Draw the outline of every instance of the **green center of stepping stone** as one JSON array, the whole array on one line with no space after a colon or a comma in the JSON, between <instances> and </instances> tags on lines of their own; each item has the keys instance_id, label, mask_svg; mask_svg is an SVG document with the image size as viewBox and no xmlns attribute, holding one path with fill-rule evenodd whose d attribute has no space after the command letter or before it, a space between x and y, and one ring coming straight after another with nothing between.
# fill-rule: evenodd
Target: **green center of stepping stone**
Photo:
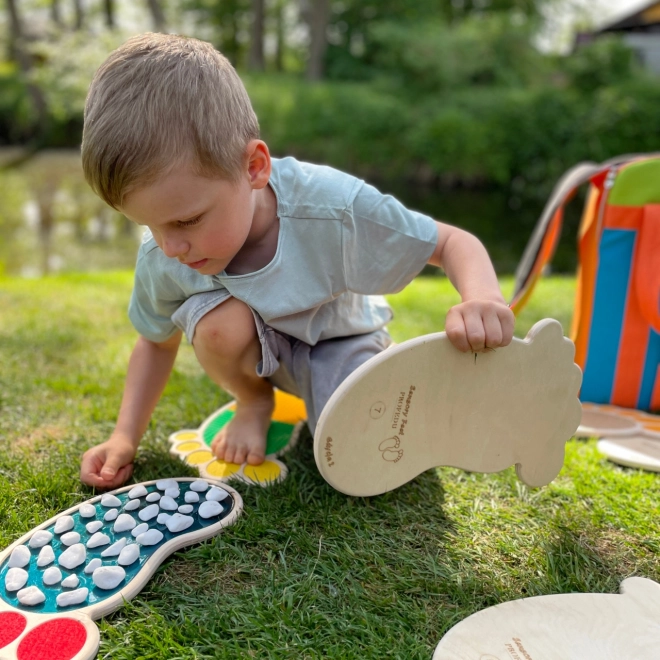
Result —
<instances>
[{"instance_id":1,"label":"green center of stepping stone","mask_svg":"<svg viewBox=\"0 0 660 660\"><path fill-rule=\"evenodd\" d=\"M266 454L274 454L279 452L286 447L290 440L294 430L294 425L282 422L275 421L271 421L267 437ZM229 423L236 413L232 410L227 410L212 418L203 433L203 438L205 443L210 446L212 441L217 433Z\"/></svg>"}]
</instances>

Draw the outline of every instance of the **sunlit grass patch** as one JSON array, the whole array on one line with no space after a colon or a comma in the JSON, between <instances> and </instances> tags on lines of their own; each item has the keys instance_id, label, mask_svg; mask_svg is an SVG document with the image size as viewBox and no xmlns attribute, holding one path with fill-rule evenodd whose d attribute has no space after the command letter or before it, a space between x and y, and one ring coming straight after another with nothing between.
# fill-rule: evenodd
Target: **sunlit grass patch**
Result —
<instances>
[{"instance_id":1,"label":"sunlit grass patch","mask_svg":"<svg viewBox=\"0 0 660 660\"><path fill-rule=\"evenodd\" d=\"M428 659L443 633L471 613L506 600L528 596L575 591L616 592L621 580L633 574L660 580L660 487L657 475L615 466L601 458L593 441L568 441L564 469L547 488L530 489L519 483L512 468L493 475L472 474L452 468L430 470L398 490L375 498L348 498L329 487L316 470L308 432L286 459L290 472L287 480L269 489L238 487L244 497L245 513L219 537L172 555L132 602L101 622L100 656L121 660L139 658L240 658L263 657L328 658L387 657ZM91 496L78 480L78 460L85 448L106 439L113 427L122 391L127 360L136 337L125 314L131 287L130 272L28 280L0 279L0 547L4 547L48 517ZM189 345L183 344L171 379L136 458L135 481L195 473L168 454L168 434L181 428L194 427L229 398L205 377ZM445 278L421 278L391 300L397 316L390 329L396 341L443 329L445 310L458 298ZM537 319L554 315L569 329L574 283L572 278L544 279L518 323L517 335L522 337Z\"/></svg>"}]
</instances>

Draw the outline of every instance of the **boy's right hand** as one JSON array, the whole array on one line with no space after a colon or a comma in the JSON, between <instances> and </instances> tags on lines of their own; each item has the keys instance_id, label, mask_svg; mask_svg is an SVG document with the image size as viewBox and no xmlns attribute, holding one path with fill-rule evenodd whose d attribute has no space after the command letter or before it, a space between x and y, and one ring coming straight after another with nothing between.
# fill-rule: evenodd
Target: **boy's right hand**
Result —
<instances>
[{"instance_id":1,"label":"boy's right hand","mask_svg":"<svg viewBox=\"0 0 660 660\"><path fill-rule=\"evenodd\" d=\"M132 462L136 453L135 444L126 438L113 436L107 441L91 448L83 455L81 463L80 478L83 483L101 489L111 489L119 487L129 479L133 470Z\"/></svg>"}]
</instances>

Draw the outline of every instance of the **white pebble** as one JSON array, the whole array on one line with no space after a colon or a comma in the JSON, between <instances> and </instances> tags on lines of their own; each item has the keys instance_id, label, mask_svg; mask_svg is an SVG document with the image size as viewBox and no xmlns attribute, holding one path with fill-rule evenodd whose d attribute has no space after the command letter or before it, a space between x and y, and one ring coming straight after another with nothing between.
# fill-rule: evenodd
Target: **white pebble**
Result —
<instances>
[{"instance_id":1,"label":"white pebble","mask_svg":"<svg viewBox=\"0 0 660 660\"><path fill-rule=\"evenodd\" d=\"M126 511L130 511L135 510L139 508L141 504L139 499L135 499L130 501L124 506L124 510Z\"/></svg>"},{"instance_id":2,"label":"white pebble","mask_svg":"<svg viewBox=\"0 0 660 660\"><path fill-rule=\"evenodd\" d=\"M145 532L148 531L149 527L148 523L141 523L134 528L131 533L134 537L136 537Z\"/></svg>"},{"instance_id":3,"label":"white pebble","mask_svg":"<svg viewBox=\"0 0 660 660\"><path fill-rule=\"evenodd\" d=\"M87 548L92 549L109 543L110 539L107 535L101 532L96 532L87 542Z\"/></svg>"},{"instance_id":4,"label":"white pebble","mask_svg":"<svg viewBox=\"0 0 660 660\"><path fill-rule=\"evenodd\" d=\"M9 559L8 563L8 567L11 568L15 567L22 568L28 564L30 560L31 556L30 550L27 546L23 545L18 545L12 552Z\"/></svg>"},{"instance_id":5,"label":"white pebble","mask_svg":"<svg viewBox=\"0 0 660 660\"><path fill-rule=\"evenodd\" d=\"M199 507L198 511L198 515L202 518L206 519L222 514L222 506L219 502L211 500L203 502Z\"/></svg>"},{"instance_id":6,"label":"white pebble","mask_svg":"<svg viewBox=\"0 0 660 660\"><path fill-rule=\"evenodd\" d=\"M113 589L119 585L126 577L126 573L124 569L119 566L102 566L97 568L92 575L92 579L95 585L100 589L109 590Z\"/></svg>"},{"instance_id":7,"label":"white pebble","mask_svg":"<svg viewBox=\"0 0 660 660\"><path fill-rule=\"evenodd\" d=\"M189 516L183 515L179 513L176 513L168 519L165 523L168 529L172 533L177 533L186 529L191 526L194 522L193 518Z\"/></svg>"},{"instance_id":8,"label":"white pebble","mask_svg":"<svg viewBox=\"0 0 660 660\"><path fill-rule=\"evenodd\" d=\"M45 601L45 596L42 591L35 586L30 586L18 592L17 597L19 601L22 605L29 606L37 605Z\"/></svg>"},{"instance_id":9,"label":"white pebble","mask_svg":"<svg viewBox=\"0 0 660 660\"><path fill-rule=\"evenodd\" d=\"M93 534L99 531L103 526L103 522L101 521L92 521L86 525L86 530L88 533Z\"/></svg>"},{"instance_id":10,"label":"white pebble","mask_svg":"<svg viewBox=\"0 0 660 660\"><path fill-rule=\"evenodd\" d=\"M172 479L164 479L162 480L158 480L156 484L157 489L163 491L167 490L169 488L174 487L178 487L176 480Z\"/></svg>"},{"instance_id":11,"label":"white pebble","mask_svg":"<svg viewBox=\"0 0 660 660\"><path fill-rule=\"evenodd\" d=\"M146 501L150 503L156 502L160 500L161 496L161 494L157 492L152 492L146 497Z\"/></svg>"},{"instance_id":12,"label":"white pebble","mask_svg":"<svg viewBox=\"0 0 660 660\"><path fill-rule=\"evenodd\" d=\"M101 501L101 505L107 507L119 507L121 504L121 500L112 494L107 493L102 496Z\"/></svg>"},{"instance_id":13,"label":"white pebble","mask_svg":"<svg viewBox=\"0 0 660 660\"><path fill-rule=\"evenodd\" d=\"M64 545L69 546L76 544L74 543L79 543L81 538L79 532L67 532L61 536L60 540Z\"/></svg>"},{"instance_id":14,"label":"white pebble","mask_svg":"<svg viewBox=\"0 0 660 660\"><path fill-rule=\"evenodd\" d=\"M121 513L118 517L113 527L113 532L118 533L128 531L134 528L137 524L135 520L131 515L125 513Z\"/></svg>"},{"instance_id":15,"label":"white pebble","mask_svg":"<svg viewBox=\"0 0 660 660\"><path fill-rule=\"evenodd\" d=\"M185 504L178 507L178 512L184 514L188 514L192 512L194 508L191 504Z\"/></svg>"},{"instance_id":16,"label":"white pebble","mask_svg":"<svg viewBox=\"0 0 660 660\"><path fill-rule=\"evenodd\" d=\"M17 591L23 588L28 579L28 572L22 568L14 567L8 570L5 577L5 587L7 591Z\"/></svg>"},{"instance_id":17,"label":"white pebble","mask_svg":"<svg viewBox=\"0 0 660 660\"><path fill-rule=\"evenodd\" d=\"M68 531L74 528L74 520L72 516L68 515L63 515L56 521L54 529L54 534L60 534Z\"/></svg>"},{"instance_id":18,"label":"white pebble","mask_svg":"<svg viewBox=\"0 0 660 660\"><path fill-rule=\"evenodd\" d=\"M171 487L165 490L165 495L170 497L174 499L178 498L180 494L180 491L178 487Z\"/></svg>"},{"instance_id":19,"label":"white pebble","mask_svg":"<svg viewBox=\"0 0 660 660\"><path fill-rule=\"evenodd\" d=\"M215 501L219 502L225 500L229 495L229 493L223 489L214 486L209 489L206 495L206 501Z\"/></svg>"},{"instance_id":20,"label":"white pebble","mask_svg":"<svg viewBox=\"0 0 660 660\"><path fill-rule=\"evenodd\" d=\"M44 585L48 586L60 583L62 580L62 573L60 569L56 566L52 566L44 571L43 576L43 581Z\"/></svg>"},{"instance_id":21,"label":"white pebble","mask_svg":"<svg viewBox=\"0 0 660 660\"><path fill-rule=\"evenodd\" d=\"M127 542L127 538L122 538L114 543L102 552L101 555L103 557L110 557L119 555L121 551L125 546Z\"/></svg>"},{"instance_id":22,"label":"white pebble","mask_svg":"<svg viewBox=\"0 0 660 660\"><path fill-rule=\"evenodd\" d=\"M47 566L55 560L55 555L52 546L47 545L42 547L38 556L37 561L37 566L42 567Z\"/></svg>"},{"instance_id":23,"label":"white pebble","mask_svg":"<svg viewBox=\"0 0 660 660\"><path fill-rule=\"evenodd\" d=\"M108 521L107 522L115 520L118 517L119 513L117 509L109 509L104 516L104 521Z\"/></svg>"},{"instance_id":24,"label":"white pebble","mask_svg":"<svg viewBox=\"0 0 660 660\"><path fill-rule=\"evenodd\" d=\"M67 606L79 604L87 600L89 591L88 588L81 588L73 591L60 593L56 598L56 602L59 607L67 607Z\"/></svg>"},{"instance_id":25,"label":"white pebble","mask_svg":"<svg viewBox=\"0 0 660 660\"><path fill-rule=\"evenodd\" d=\"M161 541L163 537L163 533L156 529L150 529L150 530L142 534L137 537L137 541L140 545L145 546L155 545Z\"/></svg>"},{"instance_id":26,"label":"white pebble","mask_svg":"<svg viewBox=\"0 0 660 660\"><path fill-rule=\"evenodd\" d=\"M96 510L95 506L89 503L85 503L80 506L79 511L80 516L84 518L88 518L96 516Z\"/></svg>"},{"instance_id":27,"label":"white pebble","mask_svg":"<svg viewBox=\"0 0 660 660\"><path fill-rule=\"evenodd\" d=\"M187 491L184 496L184 499L186 503L188 503L193 504L198 502L199 500L199 494L193 491Z\"/></svg>"},{"instance_id":28,"label":"white pebble","mask_svg":"<svg viewBox=\"0 0 660 660\"><path fill-rule=\"evenodd\" d=\"M61 581L61 586L67 588L74 588L78 587L80 581L77 575L73 574Z\"/></svg>"},{"instance_id":29,"label":"white pebble","mask_svg":"<svg viewBox=\"0 0 660 660\"><path fill-rule=\"evenodd\" d=\"M135 499L147 495L147 490L144 485L139 484L134 487L128 492L128 497L131 499Z\"/></svg>"},{"instance_id":30,"label":"white pebble","mask_svg":"<svg viewBox=\"0 0 660 660\"><path fill-rule=\"evenodd\" d=\"M190 488L192 491L199 492L205 492L209 488L209 484L203 480L196 480L191 483Z\"/></svg>"},{"instance_id":31,"label":"white pebble","mask_svg":"<svg viewBox=\"0 0 660 660\"><path fill-rule=\"evenodd\" d=\"M171 515L166 513L160 513L157 518L157 523L160 524L165 524L167 520L171 517Z\"/></svg>"},{"instance_id":32,"label":"white pebble","mask_svg":"<svg viewBox=\"0 0 660 660\"><path fill-rule=\"evenodd\" d=\"M37 530L32 536L30 540L28 545L32 548L40 548L47 544L52 540L53 536L51 532L44 530Z\"/></svg>"},{"instance_id":33,"label":"white pebble","mask_svg":"<svg viewBox=\"0 0 660 660\"><path fill-rule=\"evenodd\" d=\"M130 565L138 559L140 555L140 549L139 545L135 544L131 544L123 548L119 555L118 560L118 564L124 566Z\"/></svg>"},{"instance_id":34,"label":"white pebble","mask_svg":"<svg viewBox=\"0 0 660 660\"><path fill-rule=\"evenodd\" d=\"M166 495L162 497L159 503L160 508L165 510L172 511L176 511L178 505L176 501L171 497Z\"/></svg>"},{"instance_id":35,"label":"white pebble","mask_svg":"<svg viewBox=\"0 0 660 660\"><path fill-rule=\"evenodd\" d=\"M86 551L85 546L81 543L70 546L58 557L58 563L65 568L70 570L85 562L86 558Z\"/></svg>"},{"instance_id":36,"label":"white pebble","mask_svg":"<svg viewBox=\"0 0 660 660\"><path fill-rule=\"evenodd\" d=\"M93 558L84 569L84 574L91 574L98 568L102 565L102 560L99 558Z\"/></svg>"},{"instance_id":37,"label":"white pebble","mask_svg":"<svg viewBox=\"0 0 660 660\"><path fill-rule=\"evenodd\" d=\"M138 517L143 521L148 521L157 516L159 512L159 508L158 504L151 504L143 509L138 513Z\"/></svg>"}]
</instances>

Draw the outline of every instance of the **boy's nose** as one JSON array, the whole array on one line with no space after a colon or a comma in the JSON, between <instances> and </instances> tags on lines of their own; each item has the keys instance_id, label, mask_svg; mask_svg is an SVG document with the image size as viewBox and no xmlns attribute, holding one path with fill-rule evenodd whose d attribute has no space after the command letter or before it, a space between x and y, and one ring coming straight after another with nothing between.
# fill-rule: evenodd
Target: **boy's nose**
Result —
<instances>
[{"instance_id":1,"label":"boy's nose","mask_svg":"<svg viewBox=\"0 0 660 660\"><path fill-rule=\"evenodd\" d=\"M175 237L163 237L162 242L162 250L167 257L174 258L178 257L187 253L189 247L187 243Z\"/></svg>"}]
</instances>

